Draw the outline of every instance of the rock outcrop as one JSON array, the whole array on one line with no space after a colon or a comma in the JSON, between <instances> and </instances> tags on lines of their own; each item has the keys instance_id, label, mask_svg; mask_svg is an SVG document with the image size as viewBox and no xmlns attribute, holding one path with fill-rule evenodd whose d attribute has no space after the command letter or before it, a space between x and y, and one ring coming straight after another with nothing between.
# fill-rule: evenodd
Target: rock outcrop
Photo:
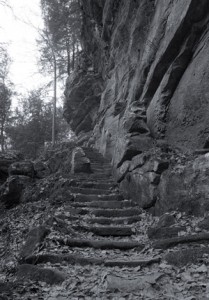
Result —
<instances>
[{"instance_id":1,"label":"rock outcrop","mask_svg":"<svg viewBox=\"0 0 209 300\"><path fill-rule=\"evenodd\" d=\"M73 80L69 79L66 88L65 116L72 128L78 136L88 132L89 139L86 143L95 147L105 156L112 161L115 176L126 195L134 199L142 208L151 209L153 213L161 213L168 210L177 209L185 210L191 213L202 213L209 205L208 199L209 195L206 186L206 170L201 168L203 160L207 160L207 156L201 157L201 151L193 155L197 148L203 149L207 152L209 138L208 103L209 88L208 83L208 52L209 4L208 0L165 1L145 0L141 1L111 0L102 1L86 0L82 2L83 20L83 50L88 62L82 69L75 72ZM179 177L179 167L183 164L182 173Z\"/></svg>"},{"instance_id":2,"label":"rock outcrop","mask_svg":"<svg viewBox=\"0 0 209 300\"><path fill-rule=\"evenodd\" d=\"M12 152L2 153L1 151L0 156L0 184L4 183L9 175L9 169L12 164L18 161L23 158L21 154L19 153Z\"/></svg>"}]
</instances>

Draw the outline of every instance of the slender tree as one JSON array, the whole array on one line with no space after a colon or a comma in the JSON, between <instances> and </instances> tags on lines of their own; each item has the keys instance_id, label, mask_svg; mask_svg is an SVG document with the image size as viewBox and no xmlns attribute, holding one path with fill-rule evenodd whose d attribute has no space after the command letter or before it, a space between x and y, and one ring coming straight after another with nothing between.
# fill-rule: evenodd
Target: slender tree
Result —
<instances>
[{"instance_id":1,"label":"slender tree","mask_svg":"<svg viewBox=\"0 0 209 300\"><path fill-rule=\"evenodd\" d=\"M41 37L38 42L39 42L41 56L40 58L41 70L46 73L53 74L53 91L54 89L53 96L53 104L52 125L52 147L54 147L56 140L55 131L56 133L56 113L57 93L57 77L58 79L57 72L57 63L58 65L57 56L57 52L52 42L52 39L50 33L45 29L40 33L40 37Z\"/></svg>"},{"instance_id":2,"label":"slender tree","mask_svg":"<svg viewBox=\"0 0 209 300\"><path fill-rule=\"evenodd\" d=\"M75 66L76 57L78 53L80 45L80 35L81 17L80 8L78 0L41 0L41 5L44 22L44 28L40 33L39 45L41 56L40 55L41 70L49 74L53 74L53 88L54 92L53 103L52 132L52 146L54 146L56 141L56 114L57 92L57 84L58 80L63 78L66 73L70 74L71 70L74 70Z\"/></svg>"},{"instance_id":3,"label":"slender tree","mask_svg":"<svg viewBox=\"0 0 209 300\"><path fill-rule=\"evenodd\" d=\"M1 151L4 152L5 150L5 131L6 123L7 123L10 112L11 100L12 92L4 83L0 83L0 133Z\"/></svg>"},{"instance_id":4,"label":"slender tree","mask_svg":"<svg viewBox=\"0 0 209 300\"><path fill-rule=\"evenodd\" d=\"M11 98L13 94L12 88L12 84L9 79L8 76L9 72L9 68L11 60L9 56L6 48L5 45L1 45L0 48L0 137L1 151L4 152L5 150L5 129L6 125L9 120L11 102Z\"/></svg>"},{"instance_id":5,"label":"slender tree","mask_svg":"<svg viewBox=\"0 0 209 300\"><path fill-rule=\"evenodd\" d=\"M80 5L78 0L65 0L61 1L57 0L41 0L41 4L45 25L50 33L52 38L52 42L57 51L60 58L60 63L58 67L60 74L67 71L68 76L75 66L76 57L81 47L80 39L81 25L81 12ZM67 61L67 70L65 68Z\"/></svg>"}]
</instances>

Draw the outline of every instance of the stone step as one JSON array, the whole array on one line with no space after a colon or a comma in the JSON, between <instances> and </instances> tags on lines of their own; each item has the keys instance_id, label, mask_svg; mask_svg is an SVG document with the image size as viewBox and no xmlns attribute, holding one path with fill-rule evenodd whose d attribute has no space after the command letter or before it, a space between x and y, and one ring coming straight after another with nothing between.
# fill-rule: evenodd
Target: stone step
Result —
<instances>
[{"instance_id":1,"label":"stone step","mask_svg":"<svg viewBox=\"0 0 209 300\"><path fill-rule=\"evenodd\" d=\"M101 201L119 201L123 200L123 196L117 193L113 193L113 194L102 195L98 195L92 194L93 195L79 194L74 194L74 201L77 202L84 202Z\"/></svg>"},{"instance_id":2,"label":"stone step","mask_svg":"<svg viewBox=\"0 0 209 300\"><path fill-rule=\"evenodd\" d=\"M112 177L112 171L100 171L92 169L92 173L90 174L95 175L101 177L105 177L103 176L108 177Z\"/></svg>"},{"instance_id":3,"label":"stone step","mask_svg":"<svg viewBox=\"0 0 209 300\"><path fill-rule=\"evenodd\" d=\"M100 182L93 180L95 181L84 181L76 179L77 180L72 181L70 185L73 187L87 188L98 189L102 189L109 190L114 189L118 186L117 185L115 182L111 181L112 182L104 181L98 181Z\"/></svg>"},{"instance_id":4,"label":"stone step","mask_svg":"<svg viewBox=\"0 0 209 300\"><path fill-rule=\"evenodd\" d=\"M99 189L78 187L71 187L70 190L72 193L80 194L93 195L108 195L113 193L113 191L108 189Z\"/></svg>"},{"instance_id":5,"label":"stone step","mask_svg":"<svg viewBox=\"0 0 209 300\"><path fill-rule=\"evenodd\" d=\"M112 175L111 176L107 175L109 176L98 176L94 173L80 173L73 175L73 179L75 180L92 181L98 181L100 182L101 180L109 183L116 183Z\"/></svg>"},{"instance_id":6,"label":"stone step","mask_svg":"<svg viewBox=\"0 0 209 300\"><path fill-rule=\"evenodd\" d=\"M138 213L139 214L142 212L139 209L135 208L128 208L124 209L93 209L91 210L91 214L95 215L97 217L105 217L109 218L118 217L127 217L134 216Z\"/></svg>"},{"instance_id":7,"label":"stone step","mask_svg":"<svg viewBox=\"0 0 209 300\"><path fill-rule=\"evenodd\" d=\"M101 201L82 202L75 202L71 205L74 207L88 207L97 208L114 209L120 209L126 207L133 207L137 205L132 201L131 200L127 200L117 201L119 200L113 201L103 201L99 200Z\"/></svg>"},{"instance_id":8,"label":"stone step","mask_svg":"<svg viewBox=\"0 0 209 300\"><path fill-rule=\"evenodd\" d=\"M101 167L104 168L108 168L112 169L112 167L109 163L105 163L91 162L91 166L95 167L98 168L96 167L101 168Z\"/></svg>"},{"instance_id":9,"label":"stone step","mask_svg":"<svg viewBox=\"0 0 209 300\"><path fill-rule=\"evenodd\" d=\"M50 263L54 264L63 262L63 261L69 264L73 265L78 264L82 266L87 265L103 265L106 267L136 267L140 266L141 267L145 267L155 263L160 263L160 259L159 257L155 258L152 257L144 259L140 259L136 260L135 257L131 257L127 260L123 258L115 259L106 259L100 258L86 257L82 256L79 254L65 254L67 255L60 254L44 253L46 254L42 254L32 255L26 258L24 262L30 264L35 264Z\"/></svg>"},{"instance_id":10,"label":"stone step","mask_svg":"<svg viewBox=\"0 0 209 300\"><path fill-rule=\"evenodd\" d=\"M110 175L106 176L107 175L100 176L102 175L98 176L97 174L93 173L89 174L79 174L79 177L78 175L74 177L74 180L83 183L81 182L89 181L87 182L91 181L100 183L101 181L101 183L116 184L115 180L112 178L112 174L110 177Z\"/></svg>"},{"instance_id":11,"label":"stone step","mask_svg":"<svg viewBox=\"0 0 209 300\"><path fill-rule=\"evenodd\" d=\"M123 267L134 268L139 266L141 267L145 267L155 263L160 263L160 258L149 258L138 260L129 258L131 259L129 260L118 259L110 260L106 260L104 263L105 266L108 267Z\"/></svg>"},{"instance_id":12,"label":"stone step","mask_svg":"<svg viewBox=\"0 0 209 300\"><path fill-rule=\"evenodd\" d=\"M91 224L95 224L108 225L113 224L118 225L123 224L121 225L128 224L132 224L140 221L141 219L140 215L136 215L134 216L126 217L122 217L118 218L116 217L109 219L111 218L105 217L99 217L86 219L87 222Z\"/></svg>"},{"instance_id":13,"label":"stone step","mask_svg":"<svg viewBox=\"0 0 209 300\"><path fill-rule=\"evenodd\" d=\"M102 170L98 170L92 169L92 172L97 174L98 175L112 175L111 172L111 171Z\"/></svg>"},{"instance_id":14,"label":"stone step","mask_svg":"<svg viewBox=\"0 0 209 300\"><path fill-rule=\"evenodd\" d=\"M92 170L93 173L91 173L100 178L105 178L109 176L112 176L112 174L107 172L100 172Z\"/></svg>"},{"instance_id":15,"label":"stone step","mask_svg":"<svg viewBox=\"0 0 209 300\"><path fill-rule=\"evenodd\" d=\"M96 235L101 236L115 236L119 237L124 236L130 236L134 234L134 230L132 227L128 226L114 226L110 225L112 226L94 226L96 227L90 226L92 227L84 226L79 227L79 229L88 231L92 232ZM73 227L73 229L77 229L75 228Z\"/></svg>"},{"instance_id":16,"label":"stone step","mask_svg":"<svg viewBox=\"0 0 209 300\"><path fill-rule=\"evenodd\" d=\"M91 168L98 170L106 170L111 171L112 169L112 167L108 166L93 164L91 162Z\"/></svg>"},{"instance_id":17,"label":"stone step","mask_svg":"<svg viewBox=\"0 0 209 300\"><path fill-rule=\"evenodd\" d=\"M105 175L103 174L108 175L112 175L112 171L110 170L103 170L101 169L99 170L92 168L92 172L100 175Z\"/></svg>"},{"instance_id":18,"label":"stone step","mask_svg":"<svg viewBox=\"0 0 209 300\"><path fill-rule=\"evenodd\" d=\"M112 181L113 183L112 175L105 174L101 174L91 173L89 176L90 179L94 179L94 180L96 179L97 181L101 180L99 181L104 180L102 181L109 180L110 182Z\"/></svg>"},{"instance_id":19,"label":"stone step","mask_svg":"<svg viewBox=\"0 0 209 300\"><path fill-rule=\"evenodd\" d=\"M74 239L70 238L66 239L58 238L55 240L62 245L65 245L71 247L84 248L105 249L112 249L127 250L131 249L136 248L141 251L144 247L144 245L136 241L118 241L107 239L109 240L100 240L80 239Z\"/></svg>"}]
</instances>

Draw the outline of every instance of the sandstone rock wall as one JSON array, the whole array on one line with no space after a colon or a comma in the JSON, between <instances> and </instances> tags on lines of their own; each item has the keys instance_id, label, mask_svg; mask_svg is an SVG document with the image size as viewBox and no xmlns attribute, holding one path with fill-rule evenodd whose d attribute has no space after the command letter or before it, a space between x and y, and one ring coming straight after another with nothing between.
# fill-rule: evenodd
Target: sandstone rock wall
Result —
<instances>
[{"instance_id":1,"label":"sandstone rock wall","mask_svg":"<svg viewBox=\"0 0 209 300\"><path fill-rule=\"evenodd\" d=\"M208 147L209 121L208 117L209 103L208 67L209 59L209 0L203 0L148 0L99 0L84 0L82 6L84 19L83 32L83 49L91 64L94 76L89 71L71 86L67 85L66 94L65 115L72 127L79 136L83 131L91 133L90 142L103 154L112 160L115 174L127 196L133 198L143 207L151 209L157 213L172 209L183 208L190 201L200 203L205 202L206 196L202 194L199 198L194 196L199 190L202 176L206 180L204 171L200 168L196 175L198 179L192 193L187 183L182 186L184 177L179 181L178 173L175 172L179 157L189 156L191 160L199 160L197 156L192 156L195 149ZM179 185L186 196L181 197L170 191L170 187L176 184L176 190ZM160 162L170 165L166 169L158 170L153 167ZM93 87L99 83L99 90ZM185 177L190 173L185 171ZM187 168L184 158L184 167ZM174 172L177 177L173 179Z\"/></svg>"}]
</instances>

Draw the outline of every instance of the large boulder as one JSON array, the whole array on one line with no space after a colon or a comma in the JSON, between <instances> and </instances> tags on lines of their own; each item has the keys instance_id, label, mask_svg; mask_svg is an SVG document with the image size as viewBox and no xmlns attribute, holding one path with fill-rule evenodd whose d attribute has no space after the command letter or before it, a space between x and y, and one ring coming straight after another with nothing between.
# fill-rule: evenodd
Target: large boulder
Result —
<instances>
[{"instance_id":1,"label":"large boulder","mask_svg":"<svg viewBox=\"0 0 209 300\"><path fill-rule=\"evenodd\" d=\"M89 173L93 172L91 170L90 160L87 158L83 149L79 147L78 147L73 150L72 159L72 167L71 172L72 174L79 173Z\"/></svg>"},{"instance_id":2,"label":"large boulder","mask_svg":"<svg viewBox=\"0 0 209 300\"><path fill-rule=\"evenodd\" d=\"M23 247L20 252L20 260L24 261L27 257L33 254L34 252L40 245L44 240L44 239L47 235L50 232L48 228L42 225L42 226L37 227L32 229L29 231L27 239Z\"/></svg>"},{"instance_id":3,"label":"large boulder","mask_svg":"<svg viewBox=\"0 0 209 300\"><path fill-rule=\"evenodd\" d=\"M90 73L78 73L76 78L72 78L72 76L68 78L65 92L66 100L64 106L64 116L69 123L74 132L77 134L81 132L87 132L93 129L94 122L97 114L100 103L102 87L102 80L100 75L89 72Z\"/></svg>"},{"instance_id":4,"label":"large boulder","mask_svg":"<svg viewBox=\"0 0 209 300\"><path fill-rule=\"evenodd\" d=\"M34 178L34 174L35 175L33 163L30 161L19 161L21 162L16 162L10 165L9 170L9 175L22 175L27 176L33 178Z\"/></svg>"},{"instance_id":5,"label":"large boulder","mask_svg":"<svg viewBox=\"0 0 209 300\"><path fill-rule=\"evenodd\" d=\"M193 159L185 164L176 164L174 168L170 168L163 173L158 187L159 195L158 199L155 206L155 211L159 214L166 211L179 209L178 210L197 215L204 215L205 211L209 211L209 180L208 176L209 172L209 154L205 154Z\"/></svg>"},{"instance_id":6,"label":"large boulder","mask_svg":"<svg viewBox=\"0 0 209 300\"><path fill-rule=\"evenodd\" d=\"M163 158L159 155L155 155L151 150L146 152L142 153L135 156L129 161L125 161L122 166L117 169L116 173L120 187L127 198L131 198L135 200L141 208L148 209L154 207L156 202L158 198L158 186L161 180L161 176L165 170L169 167L169 162L167 158Z\"/></svg>"},{"instance_id":7,"label":"large boulder","mask_svg":"<svg viewBox=\"0 0 209 300\"><path fill-rule=\"evenodd\" d=\"M20 175L13 175L9 177L8 177L7 181L0 187L0 203L6 207L4 208L10 208L20 203L23 190L34 181L30 178L31 177Z\"/></svg>"},{"instance_id":8,"label":"large boulder","mask_svg":"<svg viewBox=\"0 0 209 300\"><path fill-rule=\"evenodd\" d=\"M4 153L0 152L0 184L1 184L6 181L6 180L9 175L9 167L14 163L18 161L23 158L21 154L16 152L8 152Z\"/></svg>"}]
</instances>

